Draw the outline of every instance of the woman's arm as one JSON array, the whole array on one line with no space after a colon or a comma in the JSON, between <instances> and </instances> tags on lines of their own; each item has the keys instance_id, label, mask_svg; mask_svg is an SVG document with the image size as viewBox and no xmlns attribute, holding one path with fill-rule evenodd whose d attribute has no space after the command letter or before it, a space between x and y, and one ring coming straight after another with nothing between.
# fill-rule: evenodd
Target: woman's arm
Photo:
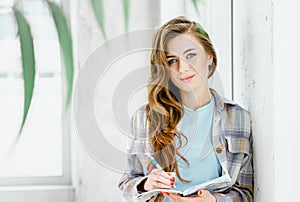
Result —
<instances>
[{"instance_id":1,"label":"woman's arm","mask_svg":"<svg viewBox=\"0 0 300 202\"><path fill-rule=\"evenodd\" d=\"M142 112L138 110L132 117L130 126L131 132L130 138L131 138L128 145L127 156L126 168L124 173L119 182L118 186L122 193L123 200L126 201L133 201L133 198L141 192L142 191L138 190L138 186L143 180L147 178L144 174L143 170L143 166L138 157L139 148L142 146L142 138L138 136L142 135L140 134L143 130L141 127L143 126L140 119L138 116Z\"/></svg>"},{"instance_id":2,"label":"woman's arm","mask_svg":"<svg viewBox=\"0 0 300 202\"><path fill-rule=\"evenodd\" d=\"M132 202L134 197L143 191L138 189L139 183L140 185L142 181L148 177L144 176L141 163L139 161L135 154L134 156L129 156L128 159L126 172L123 175L119 182L118 186L122 193L123 200L127 202Z\"/></svg>"},{"instance_id":3,"label":"woman's arm","mask_svg":"<svg viewBox=\"0 0 300 202\"><path fill-rule=\"evenodd\" d=\"M146 140L145 119L145 110L138 110L132 118L131 121L131 132L132 138L129 144L128 149L127 156L126 169L122 177L119 182L118 186L122 193L123 199L125 201L131 201L140 193L148 190L157 189L169 189L173 188L174 184L174 172L165 172L158 169L153 169L149 174L146 170L146 165L145 165L148 161L143 159L146 155L141 158L142 153L145 153Z\"/></svg>"}]
</instances>

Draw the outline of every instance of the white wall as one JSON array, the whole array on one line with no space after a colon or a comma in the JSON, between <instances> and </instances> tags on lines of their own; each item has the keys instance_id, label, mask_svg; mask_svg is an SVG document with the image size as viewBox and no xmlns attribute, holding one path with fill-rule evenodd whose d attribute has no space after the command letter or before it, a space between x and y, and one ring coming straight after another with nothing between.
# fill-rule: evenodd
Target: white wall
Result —
<instances>
[{"instance_id":1,"label":"white wall","mask_svg":"<svg viewBox=\"0 0 300 202\"><path fill-rule=\"evenodd\" d=\"M299 127L299 118L300 110L299 106L300 100L300 90L298 89L300 85L300 62L299 58L300 36L300 1L296 0L290 0L284 1L274 0L274 68L275 72L274 79L274 104L275 108L274 117L274 150L275 172L274 202L289 201L295 201L299 190L298 182L300 181L300 176L298 170L300 162L299 153L300 132Z\"/></svg>"},{"instance_id":2,"label":"white wall","mask_svg":"<svg viewBox=\"0 0 300 202\"><path fill-rule=\"evenodd\" d=\"M297 116L300 112L297 106L300 100L299 94L295 93L300 83L299 76L299 61L297 58L299 52L300 38L300 30L298 25L300 21L300 15L299 13L300 5L299 1L256 0L250 1L243 0L239 1L234 1L233 11L234 45L234 98L251 111L253 122L254 146L255 190L255 201L261 202L286 201L294 201L297 190L299 179L296 166L299 162L300 158L296 156L298 147L296 146L300 140L300 134L297 123L299 120Z\"/></svg>"},{"instance_id":3,"label":"white wall","mask_svg":"<svg viewBox=\"0 0 300 202\"><path fill-rule=\"evenodd\" d=\"M273 142L274 128L274 80L273 47L273 9L271 0L256 0L250 1L242 0L240 1L234 1L233 10L233 54L234 76L234 99L246 108L251 111L253 123L254 149L255 188L255 201L270 202L274 202L274 146Z\"/></svg>"},{"instance_id":4,"label":"white wall","mask_svg":"<svg viewBox=\"0 0 300 202\"><path fill-rule=\"evenodd\" d=\"M76 201L81 202L92 202L121 201L121 195L117 187L117 183L121 176L121 174L105 167L96 162L79 143L78 146L78 160L77 180ZM76 29L78 40L76 45L77 57L79 65L80 67L89 54L97 47L105 42L99 29L91 9L90 1L82 0L77 0L77 18ZM146 0L142 1L138 0L130 0L129 30L136 30L146 28L153 28L159 23L159 3L155 0ZM108 40L117 36L125 32L124 13L123 15L122 1L116 0L109 1L104 1L105 14L104 15L106 32ZM111 81L116 83L118 78L112 76ZM102 113L100 110L95 113ZM102 146L100 142L98 146ZM110 154L102 154L106 156Z\"/></svg>"}]
</instances>

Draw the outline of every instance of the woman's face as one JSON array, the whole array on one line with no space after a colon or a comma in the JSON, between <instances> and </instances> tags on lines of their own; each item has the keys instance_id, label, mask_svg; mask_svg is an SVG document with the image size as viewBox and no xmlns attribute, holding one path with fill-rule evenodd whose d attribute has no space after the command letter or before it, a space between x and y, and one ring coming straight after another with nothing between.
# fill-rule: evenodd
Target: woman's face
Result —
<instances>
[{"instance_id":1,"label":"woman's face","mask_svg":"<svg viewBox=\"0 0 300 202\"><path fill-rule=\"evenodd\" d=\"M208 82L208 75L209 71L208 69L208 65L212 64L213 56L208 55L198 40L192 35L188 33L184 33L179 35L174 38L170 39L167 43L166 49L167 61L169 65L170 71L170 78L174 85L179 88L179 91L188 92L194 92L199 89L204 87L207 88Z\"/></svg>"}]
</instances>

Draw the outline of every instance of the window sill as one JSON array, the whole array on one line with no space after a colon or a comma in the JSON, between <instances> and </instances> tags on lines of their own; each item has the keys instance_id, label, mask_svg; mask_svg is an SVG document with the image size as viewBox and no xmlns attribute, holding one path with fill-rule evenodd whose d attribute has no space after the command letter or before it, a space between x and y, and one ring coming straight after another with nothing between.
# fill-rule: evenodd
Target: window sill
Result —
<instances>
[{"instance_id":1,"label":"window sill","mask_svg":"<svg viewBox=\"0 0 300 202\"><path fill-rule=\"evenodd\" d=\"M0 187L0 197L1 201L18 202L42 202L40 201L47 202L73 202L74 200L74 196L75 190L74 186L64 185L51 185L49 186L5 186Z\"/></svg>"}]
</instances>

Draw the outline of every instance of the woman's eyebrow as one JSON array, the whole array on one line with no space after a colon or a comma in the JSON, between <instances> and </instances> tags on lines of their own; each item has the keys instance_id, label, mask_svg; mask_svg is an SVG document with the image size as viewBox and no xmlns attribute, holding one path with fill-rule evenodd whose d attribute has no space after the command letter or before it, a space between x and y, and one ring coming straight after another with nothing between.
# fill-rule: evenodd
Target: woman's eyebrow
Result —
<instances>
[{"instance_id":1,"label":"woman's eyebrow","mask_svg":"<svg viewBox=\"0 0 300 202\"><path fill-rule=\"evenodd\" d=\"M184 54L188 52L188 51L195 50L194 48L191 48L186 50L182 53Z\"/></svg>"},{"instance_id":2,"label":"woman's eyebrow","mask_svg":"<svg viewBox=\"0 0 300 202\"><path fill-rule=\"evenodd\" d=\"M167 58L176 57L172 55L167 55L166 58Z\"/></svg>"},{"instance_id":3,"label":"woman's eyebrow","mask_svg":"<svg viewBox=\"0 0 300 202\"><path fill-rule=\"evenodd\" d=\"M186 50L182 53L184 54L190 51L195 50L195 48L190 48ZM167 55L169 54L167 51L166 55L167 54L166 58L167 58L176 57L172 55Z\"/></svg>"}]
</instances>

